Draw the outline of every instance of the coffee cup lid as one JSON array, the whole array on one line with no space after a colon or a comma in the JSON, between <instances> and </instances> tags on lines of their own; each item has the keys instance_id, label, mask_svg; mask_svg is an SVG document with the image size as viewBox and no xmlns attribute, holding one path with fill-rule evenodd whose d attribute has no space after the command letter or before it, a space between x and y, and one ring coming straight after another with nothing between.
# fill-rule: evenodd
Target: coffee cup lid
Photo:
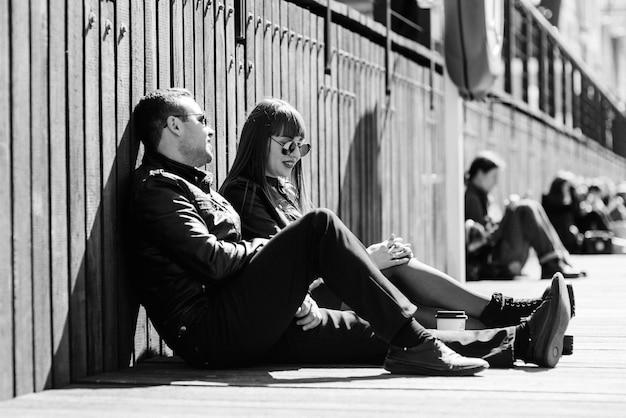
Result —
<instances>
[{"instance_id":1,"label":"coffee cup lid","mask_svg":"<svg viewBox=\"0 0 626 418\"><path fill-rule=\"evenodd\" d=\"M437 318L462 318L466 319L468 318L465 312L466 311L437 311L437 312L435 316Z\"/></svg>"}]
</instances>

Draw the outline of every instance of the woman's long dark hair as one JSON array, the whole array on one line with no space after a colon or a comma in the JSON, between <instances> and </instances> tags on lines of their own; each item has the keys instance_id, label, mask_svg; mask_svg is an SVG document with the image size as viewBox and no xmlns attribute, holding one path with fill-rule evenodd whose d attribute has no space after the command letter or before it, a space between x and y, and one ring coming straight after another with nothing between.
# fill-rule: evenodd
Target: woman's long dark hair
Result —
<instances>
[{"instance_id":1,"label":"woman's long dark hair","mask_svg":"<svg viewBox=\"0 0 626 418\"><path fill-rule=\"evenodd\" d=\"M299 137L306 138L306 133L304 120L298 111L288 103L282 100L274 98L265 98L258 103L249 115L243 127L234 163L220 190L223 190L232 182L239 178L246 178L259 185L265 192L272 199L265 173L268 159L271 136ZM304 214L313 208L306 189L304 176L302 170L302 162L300 159L293 168L290 181L295 187L298 193L299 210Z\"/></svg>"},{"instance_id":2,"label":"woman's long dark hair","mask_svg":"<svg viewBox=\"0 0 626 418\"><path fill-rule=\"evenodd\" d=\"M561 174L557 174L557 175L552 182L550 186L548 194L546 195L551 201L563 203L565 197L563 191L563 186L567 183L572 190L571 182L569 178ZM572 192L572 200L575 196Z\"/></svg>"}]
</instances>

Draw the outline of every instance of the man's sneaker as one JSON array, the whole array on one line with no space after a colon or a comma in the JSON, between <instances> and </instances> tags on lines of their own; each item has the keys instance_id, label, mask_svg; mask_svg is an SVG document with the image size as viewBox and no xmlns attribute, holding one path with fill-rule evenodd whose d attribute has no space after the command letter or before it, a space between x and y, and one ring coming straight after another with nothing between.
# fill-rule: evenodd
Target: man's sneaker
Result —
<instances>
[{"instance_id":1,"label":"man's sneaker","mask_svg":"<svg viewBox=\"0 0 626 418\"><path fill-rule=\"evenodd\" d=\"M452 350L439 340L432 338L413 348L404 348L392 346L387 355L384 364L384 368L388 371L394 374L441 376L465 376L472 375L488 368L489 364L484 359L464 357Z\"/></svg>"},{"instance_id":2,"label":"man's sneaker","mask_svg":"<svg viewBox=\"0 0 626 418\"><path fill-rule=\"evenodd\" d=\"M555 367L562 355L563 349L563 341L565 333L571 317L570 304L566 283L562 276L558 275L557 280L553 280L550 292L546 299L542 304L527 320L527 324L530 335L528 349L526 355L521 357L524 361L534 363L540 366L550 368Z\"/></svg>"}]
</instances>

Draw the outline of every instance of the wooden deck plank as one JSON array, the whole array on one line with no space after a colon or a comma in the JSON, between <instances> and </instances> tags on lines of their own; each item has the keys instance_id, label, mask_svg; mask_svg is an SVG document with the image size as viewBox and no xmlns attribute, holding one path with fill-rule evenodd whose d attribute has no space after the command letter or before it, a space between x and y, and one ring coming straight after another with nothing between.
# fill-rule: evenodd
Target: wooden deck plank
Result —
<instances>
[{"instance_id":1,"label":"wooden deck plank","mask_svg":"<svg viewBox=\"0 0 626 418\"><path fill-rule=\"evenodd\" d=\"M575 336L574 355L563 357L556 369L544 369L518 362L513 369L490 369L473 378L415 377L390 375L379 367L357 366L264 366L234 370L200 370L190 368L179 359L154 359L139 364L133 369L96 375L64 389L46 391L0 403L0 415L38 416L44 413L62 413L66 416L194 416L209 413L221 416L253 415L258 416L399 416L429 415L446 416L623 416L626 399L626 323L619 305L626 297L626 256L577 256L574 261L589 272L589 277L574 282L578 312L567 332ZM528 276L512 281L492 281L470 282L469 286L476 291L487 294L497 290L509 295L524 297L539 295L548 283Z\"/></svg>"}]
</instances>

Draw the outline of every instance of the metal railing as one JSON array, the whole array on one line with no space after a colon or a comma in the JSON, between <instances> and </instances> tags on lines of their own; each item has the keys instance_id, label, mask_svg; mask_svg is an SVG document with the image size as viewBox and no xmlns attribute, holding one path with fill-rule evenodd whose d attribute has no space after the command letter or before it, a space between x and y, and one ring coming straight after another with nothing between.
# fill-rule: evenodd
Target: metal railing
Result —
<instances>
[{"instance_id":1,"label":"metal railing","mask_svg":"<svg viewBox=\"0 0 626 418\"><path fill-rule=\"evenodd\" d=\"M584 63L569 50L555 29L528 0L505 0L505 30L503 56L505 63L504 91L516 102L523 102L530 111L539 112L549 116L556 125L561 125L576 135L584 135L621 156L626 158L626 116L618 110L617 102L601 85Z\"/></svg>"}]
</instances>

